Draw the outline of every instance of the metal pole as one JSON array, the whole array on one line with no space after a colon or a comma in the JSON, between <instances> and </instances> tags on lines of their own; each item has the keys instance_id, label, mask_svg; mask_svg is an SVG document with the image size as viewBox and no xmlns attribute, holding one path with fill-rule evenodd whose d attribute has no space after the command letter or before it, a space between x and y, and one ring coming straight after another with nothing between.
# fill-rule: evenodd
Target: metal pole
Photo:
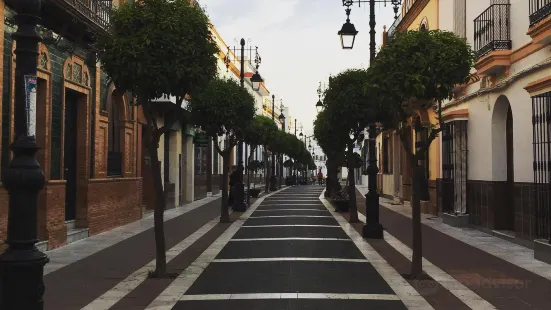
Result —
<instances>
[{"instance_id":1,"label":"metal pole","mask_svg":"<svg viewBox=\"0 0 551 310\"><path fill-rule=\"evenodd\" d=\"M295 161L293 167L295 178L294 177L295 183L295 185L299 185L298 178L298 172L296 167L296 163ZM295 117L294 130L294 135L297 136L297 120Z\"/></svg>"},{"instance_id":2,"label":"metal pole","mask_svg":"<svg viewBox=\"0 0 551 310\"><path fill-rule=\"evenodd\" d=\"M371 123L368 127L368 141L369 163L367 168L368 176L368 192L365 196L366 200L366 223L363 228L363 238L382 239L383 237L383 228L379 221L379 196L377 192L377 176L378 172L377 161L375 153L376 143L376 125ZM370 0L370 19L369 23L370 27L370 64L374 61L376 55L375 46L375 27L376 23L375 18L375 0Z\"/></svg>"},{"instance_id":3,"label":"metal pole","mask_svg":"<svg viewBox=\"0 0 551 310\"><path fill-rule=\"evenodd\" d=\"M271 168L270 187L270 191L276 191L277 189L276 179L275 164L275 153L272 149L271 156ZM272 95L272 112L271 110L272 117L272 121L276 122L275 121L274 113L275 105L275 95Z\"/></svg>"},{"instance_id":4,"label":"metal pole","mask_svg":"<svg viewBox=\"0 0 551 310\"><path fill-rule=\"evenodd\" d=\"M279 171L280 175L280 183L279 181L280 188L283 184L283 180L284 176L283 170L284 170L283 164L284 162L283 153L281 153L279 154L280 158L280 167ZM281 130L285 133L285 120L283 117L281 125ZM283 109L281 109L281 113L283 113Z\"/></svg>"},{"instance_id":5,"label":"metal pole","mask_svg":"<svg viewBox=\"0 0 551 310\"><path fill-rule=\"evenodd\" d=\"M17 14L15 18L18 29L11 37L18 42L15 50L16 60L14 122L15 135L14 140L10 147L13 153L13 158L4 174L3 183L9 194L9 202L7 238L6 243L9 247L0 256L0 309L9 310L43 310L43 296L45 289L43 278L43 267L49 260L46 255L37 249L37 216L38 194L43 187L45 182L44 174L39 165L35 156L39 148L36 142L35 134L36 114L36 96L38 43L42 40L35 30L40 18L41 0L19 0L12 3Z\"/></svg>"},{"instance_id":6,"label":"metal pole","mask_svg":"<svg viewBox=\"0 0 551 310\"><path fill-rule=\"evenodd\" d=\"M244 212L246 209L244 188L243 177L244 166L243 157L243 141L239 141L238 144L237 156L238 158L238 169L240 170L239 177L239 182L235 186L234 194L235 193L233 211ZM245 44L245 40L242 38L240 42L241 47L240 70L240 83L242 88L244 88L244 62Z\"/></svg>"}]
</instances>

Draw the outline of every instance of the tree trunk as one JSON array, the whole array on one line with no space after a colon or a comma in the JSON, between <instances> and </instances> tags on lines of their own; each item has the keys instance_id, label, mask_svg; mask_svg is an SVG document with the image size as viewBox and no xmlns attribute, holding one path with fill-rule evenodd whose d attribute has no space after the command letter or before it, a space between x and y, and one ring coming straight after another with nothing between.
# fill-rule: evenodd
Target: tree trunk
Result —
<instances>
[{"instance_id":1,"label":"tree trunk","mask_svg":"<svg viewBox=\"0 0 551 310\"><path fill-rule=\"evenodd\" d=\"M411 161L413 175L412 184L412 194L411 198L412 216L412 235L413 239L411 273L412 278L418 278L422 273L422 240L421 219L420 196L420 183L423 176L423 168L419 166L417 160L413 159Z\"/></svg>"},{"instance_id":2,"label":"tree trunk","mask_svg":"<svg viewBox=\"0 0 551 310\"><path fill-rule=\"evenodd\" d=\"M353 152L354 143L349 143L348 148L348 159L347 163L348 173L348 184L349 206L349 223L355 223L359 222L357 210L355 190L355 178L353 164L354 164L352 158L353 158L354 150Z\"/></svg>"},{"instance_id":3,"label":"tree trunk","mask_svg":"<svg viewBox=\"0 0 551 310\"><path fill-rule=\"evenodd\" d=\"M222 174L223 172L222 183L223 185L221 189L222 191L221 213L220 220L221 223L229 223L230 221L229 215L228 200L228 188L227 190L229 179L228 173L229 171L229 156L230 156L229 152L224 152L223 156L223 169Z\"/></svg>"},{"instance_id":4,"label":"tree trunk","mask_svg":"<svg viewBox=\"0 0 551 310\"><path fill-rule=\"evenodd\" d=\"M270 170L269 168L269 164L268 160L267 153L264 148L263 155L264 160L265 178L265 193L267 194L269 191L269 181L270 179L268 175Z\"/></svg>"},{"instance_id":5,"label":"tree trunk","mask_svg":"<svg viewBox=\"0 0 551 310\"><path fill-rule=\"evenodd\" d=\"M328 158L326 162L327 171L326 180L326 186L325 197L330 197L331 195L331 189L332 191L329 172L331 169L331 160Z\"/></svg>"},{"instance_id":6,"label":"tree trunk","mask_svg":"<svg viewBox=\"0 0 551 310\"><path fill-rule=\"evenodd\" d=\"M166 258L166 249L164 231L164 220L163 218L166 205L161 175L161 169L158 154L158 148L160 137L157 129L154 129L148 149L152 165L152 171L153 183L156 196L154 214L154 227L156 251L156 268L152 276L155 277L163 277L167 275Z\"/></svg>"}]
</instances>

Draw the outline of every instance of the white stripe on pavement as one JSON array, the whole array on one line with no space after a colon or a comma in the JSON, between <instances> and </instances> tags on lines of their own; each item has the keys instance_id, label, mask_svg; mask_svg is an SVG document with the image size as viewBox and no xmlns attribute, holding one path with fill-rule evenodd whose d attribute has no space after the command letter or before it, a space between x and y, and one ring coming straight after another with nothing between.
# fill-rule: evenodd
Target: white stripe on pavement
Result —
<instances>
[{"instance_id":1,"label":"white stripe on pavement","mask_svg":"<svg viewBox=\"0 0 551 310\"><path fill-rule=\"evenodd\" d=\"M362 263L366 263L370 262L366 259L354 259L332 258L320 258L298 257L278 257L276 258L254 258L232 259L216 259L211 262L216 263L228 263L251 262L268 262L291 261L302 261L323 262L341 262Z\"/></svg>"},{"instance_id":2,"label":"white stripe on pavement","mask_svg":"<svg viewBox=\"0 0 551 310\"><path fill-rule=\"evenodd\" d=\"M271 196L269 194L260 198L218 238L187 268L160 294L146 307L146 310L171 310L177 302L198 278L204 270L214 259L222 249L242 226L245 221L255 210L262 202L265 198ZM286 188L279 190L283 192Z\"/></svg>"},{"instance_id":3,"label":"white stripe on pavement","mask_svg":"<svg viewBox=\"0 0 551 310\"><path fill-rule=\"evenodd\" d=\"M251 294L221 294L199 295L185 295L179 300L186 301L217 300L223 300L238 299L242 300L247 299L259 300L266 299L342 299L365 300L399 300L396 295L388 294L346 294L324 293L255 293Z\"/></svg>"},{"instance_id":4,"label":"white stripe on pavement","mask_svg":"<svg viewBox=\"0 0 551 310\"><path fill-rule=\"evenodd\" d=\"M150 271L155 269L156 260L153 260L141 268L135 271L108 291L93 301L80 310L107 310L132 291L144 281L146 280ZM219 223L219 219L216 218L203 226L191 235L186 238L166 252L166 263L170 262L175 257L181 253L203 236Z\"/></svg>"},{"instance_id":5,"label":"white stripe on pavement","mask_svg":"<svg viewBox=\"0 0 551 310\"><path fill-rule=\"evenodd\" d=\"M375 250L370 244L366 242L363 238L345 218L332 210L333 208L328 200L325 199L322 192L319 198L323 203L329 212L333 215L340 225L353 241L362 253L391 288L408 309L434 309L397 271L383 258Z\"/></svg>"},{"instance_id":6,"label":"white stripe on pavement","mask_svg":"<svg viewBox=\"0 0 551 310\"><path fill-rule=\"evenodd\" d=\"M332 216L327 216L309 215L277 215L273 216L259 216L249 217L249 219L253 219L270 218L332 218Z\"/></svg>"},{"instance_id":7,"label":"white stripe on pavement","mask_svg":"<svg viewBox=\"0 0 551 310\"><path fill-rule=\"evenodd\" d=\"M229 240L232 242L245 242L264 241L290 241L294 240L305 241L352 241L351 239L335 238L318 238L298 237L286 237L282 238L255 238L233 239Z\"/></svg>"},{"instance_id":8,"label":"white stripe on pavement","mask_svg":"<svg viewBox=\"0 0 551 310\"><path fill-rule=\"evenodd\" d=\"M327 212L327 210L323 209L277 209L259 210L257 208L256 212L270 212L287 211L305 211L322 212Z\"/></svg>"},{"instance_id":9,"label":"white stripe on pavement","mask_svg":"<svg viewBox=\"0 0 551 310\"><path fill-rule=\"evenodd\" d=\"M341 226L335 225L302 225L296 224L298 225L291 225L293 224L287 225L283 224L281 225L244 225L241 227L246 228L261 228L280 227L330 227L332 228L339 227Z\"/></svg>"}]
</instances>

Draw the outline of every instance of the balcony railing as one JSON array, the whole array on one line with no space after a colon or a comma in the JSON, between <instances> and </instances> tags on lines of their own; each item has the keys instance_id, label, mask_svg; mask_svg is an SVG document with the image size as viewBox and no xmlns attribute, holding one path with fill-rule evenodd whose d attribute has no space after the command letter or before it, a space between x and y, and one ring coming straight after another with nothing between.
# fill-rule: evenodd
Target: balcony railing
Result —
<instances>
[{"instance_id":1,"label":"balcony railing","mask_svg":"<svg viewBox=\"0 0 551 310\"><path fill-rule=\"evenodd\" d=\"M402 19L402 15L399 15L399 16L393 23L389 28L387 32L387 36L389 44L392 40L393 40L397 30L397 27L400 23Z\"/></svg>"},{"instance_id":2,"label":"balcony railing","mask_svg":"<svg viewBox=\"0 0 551 310\"><path fill-rule=\"evenodd\" d=\"M109 25L109 20L110 12L112 8L112 0L48 0L51 2L58 3L59 6L69 9L68 6L72 8L73 14L78 13L98 26L105 29Z\"/></svg>"},{"instance_id":3,"label":"balcony railing","mask_svg":"<svg viewBox=\"0 0 551 310\"><path fill-rule=\"evenodd\" d=\"M510 4L493 4L474 20L474 46L479 58L495 50L510 50L512 46L510 30Z\"/></svg>"},{"instance_id":4,"label":"balcony railing","mask_svg":"<svg viewBox=\"0 0 551 310\"><path fill-rule=\"evenodd\" d=\"M529 16L530 26L532 26L551 14L551 0L529 0Z\"/></svg>"}]
</instances>

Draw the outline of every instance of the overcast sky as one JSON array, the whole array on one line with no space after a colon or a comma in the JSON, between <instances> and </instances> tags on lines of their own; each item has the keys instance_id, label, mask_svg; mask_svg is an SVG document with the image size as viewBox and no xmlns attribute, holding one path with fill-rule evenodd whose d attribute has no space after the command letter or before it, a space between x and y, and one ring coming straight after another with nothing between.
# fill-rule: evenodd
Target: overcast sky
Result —
<instances>
[{"instance_id":1,"label":"overcast sky","mask_svg":"<svg viewBox=\"0 0 551 310\"><path fill-rule=\"evenodd\" d=\"M367 67L369 60L369 8L363 3L361 7L353 6L350 18L359 32L353 50L342 50L337 33L347 18L341 0L206 0L200 0L201 5L205 8L213 24L224 40L230 47L238 44L240 38L251 39L251 46L258 46L262 61L259 71L266 83L268 90L276 96L276 103L282 98L284 106L290 107L290 116L302 123L307 134L312 132L312 124L316 115L317 89L320 81L327 83L330 74L336 74L348 68ZM394 19L394 13L391 5L376 4L376 32L377 46L380 45L383 25L390 27Z\"/></svg>"}]
</instances>

